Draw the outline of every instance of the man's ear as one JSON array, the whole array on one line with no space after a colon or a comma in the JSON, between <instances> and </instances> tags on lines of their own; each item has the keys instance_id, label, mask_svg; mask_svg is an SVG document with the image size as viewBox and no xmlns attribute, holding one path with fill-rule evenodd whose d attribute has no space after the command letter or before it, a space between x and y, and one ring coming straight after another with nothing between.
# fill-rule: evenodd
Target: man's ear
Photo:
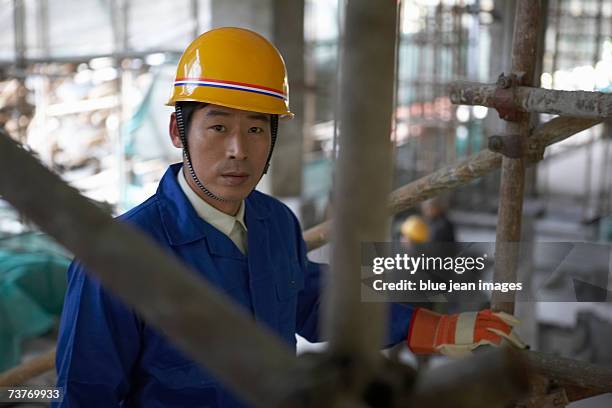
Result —
<instances>
[{"instance_id":1,"label":"man's ear","mask_svg":"<svg viewBox=\"0 0 612 408\"><path fill-rule=\"evenodd\" d=\"M173 112L170 117L169 128L169 132L171 139L173 145L178 148L182 148L183 147L178 128L176 118L176 114L177 113Z\"/></svg>"}]
</instances>

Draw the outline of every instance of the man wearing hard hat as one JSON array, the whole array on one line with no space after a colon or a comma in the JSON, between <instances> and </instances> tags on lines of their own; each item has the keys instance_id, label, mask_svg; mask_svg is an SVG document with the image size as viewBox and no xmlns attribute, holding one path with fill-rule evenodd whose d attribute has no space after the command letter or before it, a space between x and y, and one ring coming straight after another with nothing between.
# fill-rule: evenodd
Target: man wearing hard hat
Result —
<instances>
[{"instance_id":1,"label":"man wearing hard hat","mask_svg":"<svg viewBox=\"0 0 612 408\"><path fill-rule=\"evenodd\" d=\"M169 128L172 143L183 150L183 161L170 166L161 180L156 194L119 218L136 226L243 307L257 321L271 329L292 347L296 344L295 333L313 342L319 341L320 267L308 260L299 224L293 213L279 201L254 189L269 165L276 139L279 119L290 119L287 78L282 57L273 45L259 34L241 28L219 28L203 34L190 44L179 61L173 92L168 104L174 106ZM75 260L68 271L69 285L60 327L57 356L58 386L64 388L65 398L61 406L82 407L140 406L145 407L232 407L245 405L207 372L180 352L160 334L108 292ZM426 310L392 305L386 345L405 341L417 353L445 352L451 349L468 351L482 344L500 344L503 337L522 347L511 331L515 321L511 316L484 311L467 315L440 315Z\"/></svg>"}]
</instances>

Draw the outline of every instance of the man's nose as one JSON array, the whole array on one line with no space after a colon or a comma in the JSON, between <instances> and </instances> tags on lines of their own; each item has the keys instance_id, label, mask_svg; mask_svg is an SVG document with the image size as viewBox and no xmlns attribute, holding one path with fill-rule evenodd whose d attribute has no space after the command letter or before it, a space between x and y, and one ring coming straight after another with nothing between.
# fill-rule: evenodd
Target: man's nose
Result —
<instances>
[{"instance_id":1,"label":"man's nose","mask_svg":"<svg viewBox=\"0 0 612 408\"><path fill-rule=\"evenodd\" d=\"M245 135L243 135L239 130L235 130L228 136L227 143L227 154L230 159L243 160L247 158L247 148Z\"/></svg>"}]
</instances>

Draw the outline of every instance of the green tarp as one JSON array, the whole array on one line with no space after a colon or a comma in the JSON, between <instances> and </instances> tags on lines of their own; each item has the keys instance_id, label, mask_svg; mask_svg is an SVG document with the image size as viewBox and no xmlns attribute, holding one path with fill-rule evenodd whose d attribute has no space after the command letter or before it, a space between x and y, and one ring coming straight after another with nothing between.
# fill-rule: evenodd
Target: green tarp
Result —
<instances>
[{"instance_id":1,"label":"green tarp","mask_svg":"<svg viewBox=\"0 0 612 408\"><path fill-rule=\"evenodd\" d=\"M20 363L22 340L40 335L51 329L60 315L66 286L66 270L70 262L69 255L42 234L32 233L0 238L0 372Z\"/></svg>"}]
</instances>

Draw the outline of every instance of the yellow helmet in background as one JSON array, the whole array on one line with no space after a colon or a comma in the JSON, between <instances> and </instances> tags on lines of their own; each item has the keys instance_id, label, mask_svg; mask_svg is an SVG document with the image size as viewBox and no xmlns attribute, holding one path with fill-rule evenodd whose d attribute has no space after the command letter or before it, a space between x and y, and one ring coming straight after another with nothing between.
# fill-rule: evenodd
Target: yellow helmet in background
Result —
<instances>
[{"instance_id":1,"label":"yellow helmet in background","mask_svg":"<svg viewBox=\"0 0 612 408\"><path fill-rule=\"evenodd\" d=\"M420 216L416 215L410 215L404 222L401 226L401 232L403 236L413 242L418 244L423 243L428 241L429 237L429 229L427 225L424 220Z\"/></svg>"},{"instance_id":2,"label":"yellow helmet in background","mask_svg":"<svg viewBox=\"0 0 612 408\"><path fill-rule=\"evenodd\" d=\"M232 27L224 27L211 30L199 36L187 47L179 61L172 95L167 105L173 106L178 102L204 102L242 110L279 115L283 117L294 117L289 108L289 92L285 64L278 50L264 37L250 30Z\"/></svg>"}]
</instances>

